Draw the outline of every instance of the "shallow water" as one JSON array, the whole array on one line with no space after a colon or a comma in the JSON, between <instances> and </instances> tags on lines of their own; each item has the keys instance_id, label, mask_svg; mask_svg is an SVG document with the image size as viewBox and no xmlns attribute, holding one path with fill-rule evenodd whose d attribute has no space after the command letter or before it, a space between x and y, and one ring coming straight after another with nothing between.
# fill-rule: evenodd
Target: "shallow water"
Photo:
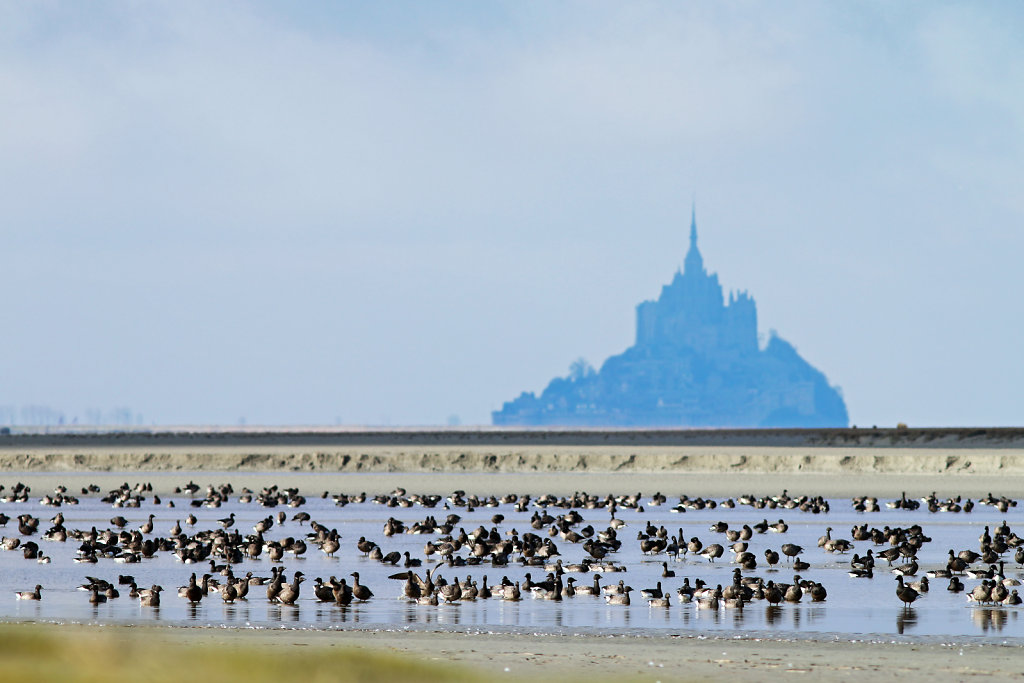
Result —
<instances>
[{"instance_id":1,"label":"shallow water","mask_svg":"<svg viewBox=\"0 0 1024 683\"><path fill-rule=\"evenodd\" d=\"M423 557L423 544L435 536L400 534L385 539L380 530L391 515L409 524L431 513L441 521L449 511L438 508L391 508L369 502L337 507L331 499L311 498L301 510L342 533L342 548L334 559L325 557L314 545L300 558L285 557L288 576L299 569L307 576L299 602L292 606L268 603L263 586L252 586L247 600L225 605L217 593L192 606L175 594L194 570L201 575L208 564L183 564L168 552L134 565L101 558L98 564L74 564L78 542L54 543L31 537L53 561L47 565L24 559L20 549L0 553L0 619L96 623L322 629L422 629L562 633L664 634L777 637L827 636L848 639L883 639L908 635L947 642L1024 638L1022 607L971 607L964 595L946 592L947 580L932 580L932 590L906 609L895 596L896 581L883 560L878 560L874 579L853 579L846 574L851 555L832 555L816 547L818 537L831 525L834 537L850 538L850 526L865 523L875 527L920 524L933 540L919 552L920 573L945 566L948 550L976 549L984 525L996 526L1004 519L1020 533L1022 509L1017 507L1004 514L979 504L970 515L884 509L878 513L856 513L847 499L830 499L831 513L815 515L794 510L758 510L744 506L672 513L673 496L666 505L652 506L645 498L646 512L619 508L617 516L629 524L618 532L624 549L611 557L628 567L628 572L603 575L602 585L623 579L636 589L631 606L607 605L601 597L579 596L559 603L525 598L517 604L496 599L430 607L399 600L403 583L386 577L403 570L364 558L354 547L360 535L379 542L385 552L409 550L413 557ZM783 518L791 527L785 534L755 534L749 543L759 562L755 575L790 583L794 572L784 568L770 571L762 560L765 548L793 542L806 548L802 558L813 565L800 576L825 584L828 601L771 607L761 601L741 609L699 610L692 604L679 604L674 593L685 577L728 586L734 567L730 551L714 563L693 555L676 562L663 555L642 556L635 535L649 523L729 548L724 535L709 531L710 524L721 519L736 527ZM115 509L94 496L80 497L81 505L61 507L67 528L110 527L110 517L124 515L135 529L152 513L156 515L156 533L162 535L191 512L200 519L194 530L212 527L233 511L242 534L251 532L254 523L283 509L290 519L299 509L241 504L236 498L216 509L189 507L189 496L164 497L162 505ZM94 607L78 587L89 575L116 582L119 574L132 574L141 587L159 584L165 588L160 608L143 608L122 588L122 597ZM313 577L348 577L355 570L375 593L374 600L345 608L315 601ZM497 508L454 509L467 532L481 525L491 529L492 514L505 514L498 531L527 530L534 507L522 514L505 504ZM495 585L504 577L520 582L528 570L536 581L546 574L542 567L525 568L515 563L504 569L485 566L440 569L438 574L450 580L468 575ZM0 504L0 511L12 517L25 512L42 517L41 530L57 509L41 506L35 496L29 502ZM670 608L650 608L638 590L654 586L660 579L674 601ZM265 557L234 565L235 575L269 576L272 563ZM290 520L265 534L267 540L304 535L309 527ZM582 547L553 538L566 565L584 558ZM42 602L16 600L13 591L30 589L38 583L44 587ZM607 510L580 510L586 522L603 529L608 519ZM1021 577L1011 552L1005 556L1007 577ZM667 561L677 577L661 579L662 561ZM855 552L863 555L872 544L855 542ZM590 584L592 574L574 574L580 584ZM4 531L9 536L18 534L15 520ZM980 581L966 578L967 592ZM438 475L438 493L443 492L444 475ZM551 508L553 517L565 511Z\"/></svg>"}]
</instances>

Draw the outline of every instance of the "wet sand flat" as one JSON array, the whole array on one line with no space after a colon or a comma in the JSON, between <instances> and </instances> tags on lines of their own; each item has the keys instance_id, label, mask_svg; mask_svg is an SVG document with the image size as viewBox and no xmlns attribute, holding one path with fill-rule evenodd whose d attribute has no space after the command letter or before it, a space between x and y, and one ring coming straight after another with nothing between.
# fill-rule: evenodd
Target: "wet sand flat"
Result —
<instances>
[{"instance_id":1,"label":"wet sand flat","mask_svg":"<svg viewBox=\"0 0 1024 683\"><path fill-rule=\"evenodd\" d=\"M622 680L703 681L759 681L782 676L793 680L842 681L864 677L874 681L997 680L1020 680L1024 669L1017 646L947 646L939 644L786 641L673 637L652 638L542 635L475 634L432 632L307 631L189 628L150 629L64 625L50 626L64 637L77 639L144 638L150 643L204 643L227 649L256 647L264 651L297 654L320 648L341 648L390 653L430 662L453 664L480 675L480 679L594 681Z\"/></svg>"}]
</instances>

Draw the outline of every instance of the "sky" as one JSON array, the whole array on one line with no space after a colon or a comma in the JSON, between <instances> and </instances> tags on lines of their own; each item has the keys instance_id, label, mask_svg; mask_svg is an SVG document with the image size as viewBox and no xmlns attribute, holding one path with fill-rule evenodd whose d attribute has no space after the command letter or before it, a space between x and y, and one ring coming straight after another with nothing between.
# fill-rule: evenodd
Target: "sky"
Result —
<instances>
[{"instance_id":1,"label":"sky","mask_svg":"<svg viewBox=\"0 0 1024 683\"><path fill-rule=\"evenodd\" d=\"M702 254L727 290L748 290L757 302L761 334L775 330L842 390L854 425L1021 425L1024 322L1024 7L1018 3L872 2L514 2L301 3L279 2L0 2L0 407L49 406L71 418L124 407L146 424L390 425L487 424L493 411L523 391L539 391L580 356L597 365L633 344L636 303L655 297L683 262L695 202Z\"/></svg>"}]
</instances>

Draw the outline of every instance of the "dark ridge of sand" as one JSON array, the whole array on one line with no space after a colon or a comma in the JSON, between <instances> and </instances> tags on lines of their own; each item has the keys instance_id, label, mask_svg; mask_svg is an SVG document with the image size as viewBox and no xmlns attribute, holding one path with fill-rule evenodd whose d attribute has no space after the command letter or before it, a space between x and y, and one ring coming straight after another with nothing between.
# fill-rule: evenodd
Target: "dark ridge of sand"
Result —
<instances>
[{"instance_id":1,"label":"dark ridge of sand","mask_svg":"<svg viewBox=\"0 0 1024 683\"><path fill-rule=\"evenodd\" d=\"M933 428L729 429L657 428L653 429L615 428L604 429L574 428L444 428L428 429L406 428L381 429L329 428L183 428L152 429L130 428L119 430L94 430L83 428L55 428L51 430L0 434L0 451L22 448L69 448L108 445L138 448L177 446L240 446L272 442L297 448L313 446L340 449L368 446L498 446L503 448L519 446L642 446L675 447L692 446L918 448L1024 448L1024 428L991 427Z\"/></svg>"}]
</instances>

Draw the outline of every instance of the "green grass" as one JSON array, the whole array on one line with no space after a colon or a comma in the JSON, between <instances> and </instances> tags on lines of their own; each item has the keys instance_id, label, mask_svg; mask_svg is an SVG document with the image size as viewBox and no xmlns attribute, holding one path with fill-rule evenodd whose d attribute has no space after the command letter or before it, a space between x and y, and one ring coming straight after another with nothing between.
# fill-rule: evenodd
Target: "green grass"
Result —
<instances>
[{"instance_id":1,"label":"green grass","mask_svg":"<svg viewBox=\"0 0 1024 683\"><path fill-rule=\"evenodd\" d=\"M177 638L162 631L7 624L0 626L0 655L4 680L58 680L64 683L108 683L120 680L134 680L158 683L181 683L188 680L258 683L279 683L283 681L361 683L408 681L484 681L483 676L463 669L419 661L413 658L322 646L299 647L276 644L270 646L237 642L225 643L213 632L208 641L198 638Z\"/></svg>"}]
</instances>

